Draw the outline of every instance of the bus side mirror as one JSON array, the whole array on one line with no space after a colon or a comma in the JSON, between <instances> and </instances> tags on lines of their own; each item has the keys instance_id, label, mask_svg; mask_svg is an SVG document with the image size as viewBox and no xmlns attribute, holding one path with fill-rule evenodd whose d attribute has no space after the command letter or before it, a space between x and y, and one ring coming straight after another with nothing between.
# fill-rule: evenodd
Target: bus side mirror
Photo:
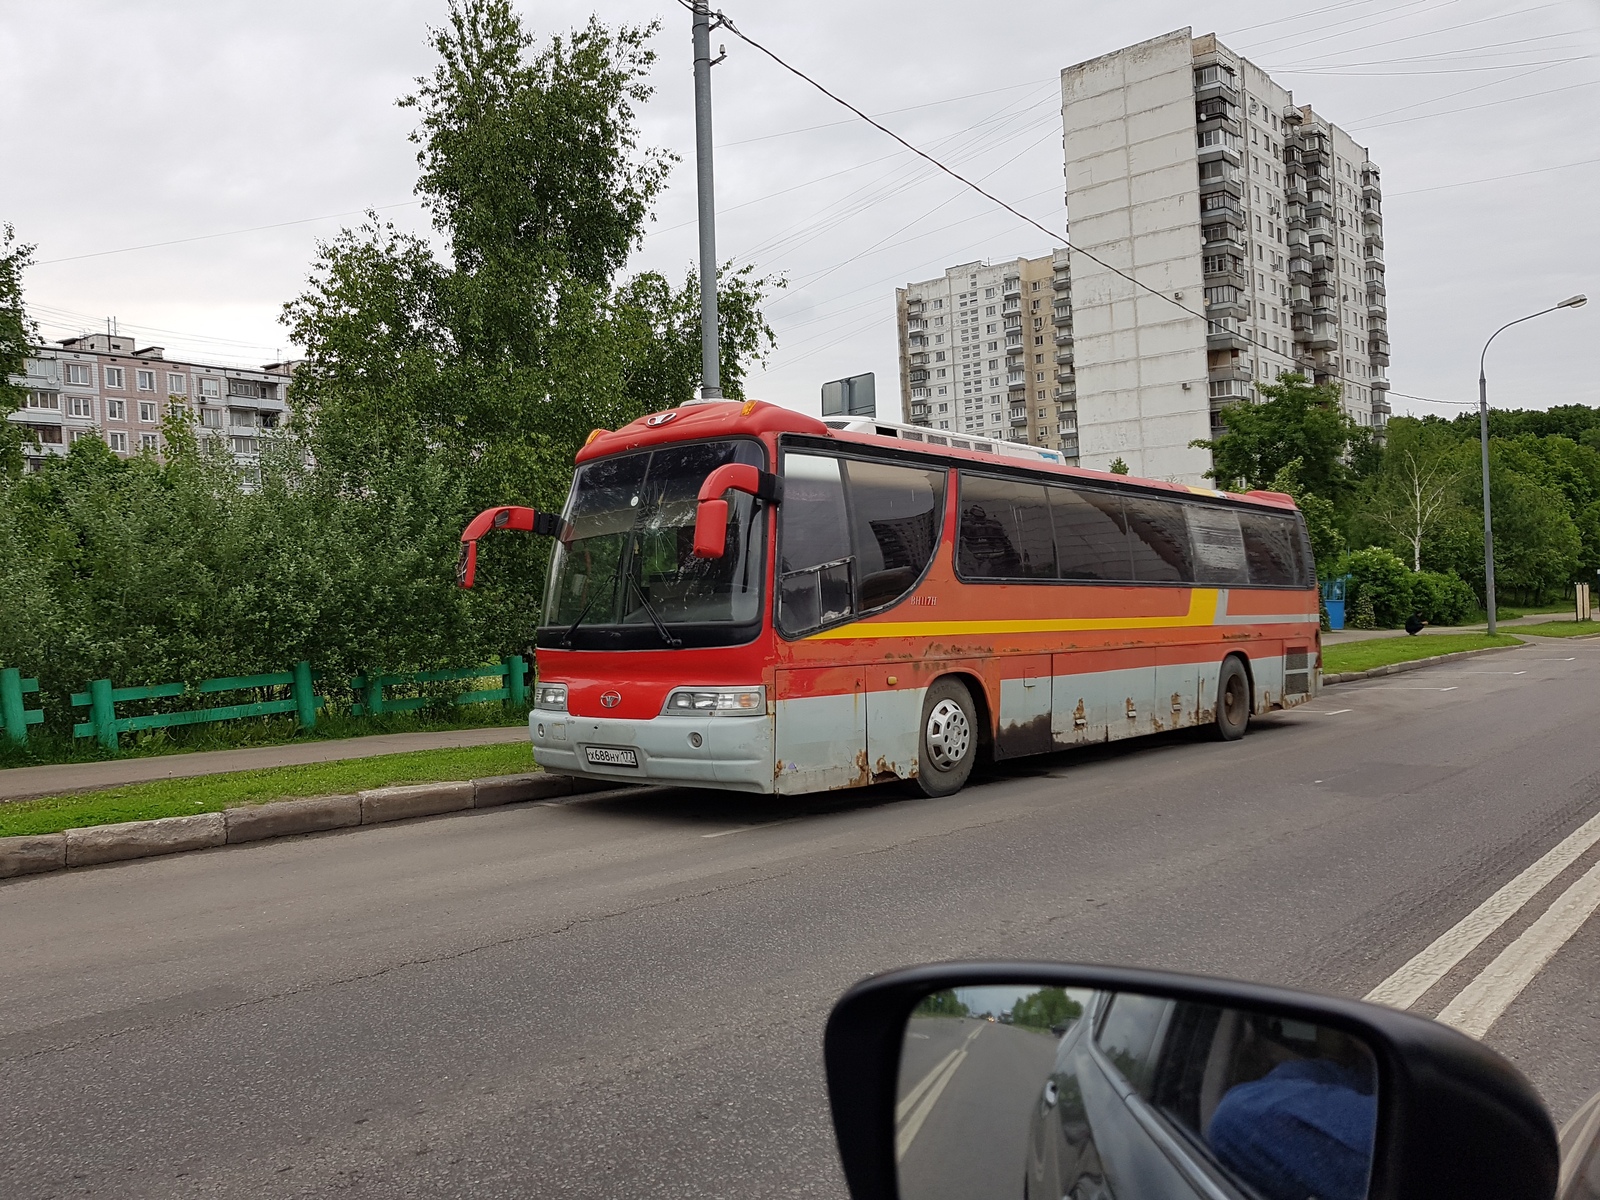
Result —
<instances>
[{"instance_id":1,"label":"bus side mirror","mask_svg":"<svg viewBox=\"0 0 1600 1200\"><path fill-rule=\"evenodd\" d=\"M484 510L469 523L462 535L456 570L458 584L464 588L471 588L475 580L475 574L478 539L490 530L508 530L523 531L550 536L559 535L562 523L560 517L549 513L537 513L532 507L518 506L500 506Z\"/></svg>"},{"instance_id":2,"label":"bus side mirror","mask_svg":"<svg viewBox=\"0 0 1600 1200\"><path fill-rule=\"evenodd\" d=\"M782 484L776 475L761 471L750 464L727 464L709 473L698 494L693 553L698 558L721 558L725 554L728 506L724 496L727 491L738 491L775 504L781 502Z\"/></svg>"}]
</instances>

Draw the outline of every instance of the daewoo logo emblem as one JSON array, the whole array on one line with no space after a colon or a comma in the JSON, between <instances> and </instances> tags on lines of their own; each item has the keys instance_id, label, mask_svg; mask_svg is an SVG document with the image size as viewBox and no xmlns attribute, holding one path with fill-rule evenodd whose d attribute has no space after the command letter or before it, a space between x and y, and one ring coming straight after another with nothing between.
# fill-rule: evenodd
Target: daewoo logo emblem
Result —
<instances>
[{"instance_id":1,"label":"daewoo logo emblem","mask_svg":"<svg viewBox=\"0 0 1600 1200\"><path fill-rule=\"evenodd\" d=\"M674 419L679 414L674 410L652 415L646 419L647 426L653 428L662 426Z\"/></svg>"},{"instance_id":2,"label":"daewoo logo emblem","mask_svg":"<svg viewBox=\"0 0 1600 1200\"><path fill-rule=\"evenodd\" d=\"M610 709L617 707L621 701L621 696L618 691L612 690L602 694L600 701L603 707Z\"/></svg>"}]
</instances>

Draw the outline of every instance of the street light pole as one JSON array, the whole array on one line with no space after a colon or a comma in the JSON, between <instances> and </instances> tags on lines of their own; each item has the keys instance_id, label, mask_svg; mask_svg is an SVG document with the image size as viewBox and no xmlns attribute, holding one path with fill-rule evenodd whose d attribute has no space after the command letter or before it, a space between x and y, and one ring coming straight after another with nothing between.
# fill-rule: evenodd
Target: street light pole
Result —
<instances>
[{"instance_id":1,"label":"street light pole","mask_svg":"<svg viewBox=\"0 0 1600 1200\"><path fill-rule=\"evenodd\" d=\"M692 9L699 241L699 270L701 301L702 400L721 398L714 199L713 182L711 86L711 60L709 36L712 26L708 0L693 0Z\"/></svg>"},{"instance_id":2,"label":"street light pole","mask_svg":"<svg viewBox=\"0 0 1600 1200\"><path fill-rule=\"evenodd\" d=\"M1486 342L1480 355L1480 442L1481 456L1487 631L1491 636L1497 632L1497 611L1495 591L1492 520L1490 491L1488 410L1487 403L1485 365L1487 351L1494 338L1512 326L1561 309L1582 307L1586 302L1586 295L1577 294L1551 307L1507 323L1495 331Z\"/></svg>"}]
</instances>

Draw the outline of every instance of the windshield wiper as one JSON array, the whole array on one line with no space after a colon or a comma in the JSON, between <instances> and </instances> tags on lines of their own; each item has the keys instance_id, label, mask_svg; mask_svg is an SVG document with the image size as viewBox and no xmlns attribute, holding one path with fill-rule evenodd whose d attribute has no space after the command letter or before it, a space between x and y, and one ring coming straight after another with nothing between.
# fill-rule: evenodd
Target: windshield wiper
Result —
<instances>
[{"instance_id":1,"label":"windshield wiper","mask_svg":"<svg viewBox=\"0 0 1600 1200\"><path fill-rule=\"evenodd\" d=\"M671 635L641 586L630 573L627 577L627 584L639 599L641 606L665 644L670 648L680 648L683 641Z\"/></svg>"},{"instance_id":2,"label":"windshield wiper","mask_svg":"<svg viewBox=\"0 0 1600 1200\"><path fill-rule=\"evenodd\" d=\"M570 648L573 635L587 616L596 600L604 592L616 581L616 571L608 578L606 586L593 592L590 596L574 621L567 629L563 635L562 642L563 647Z\"/></svg>"}]
</instances>

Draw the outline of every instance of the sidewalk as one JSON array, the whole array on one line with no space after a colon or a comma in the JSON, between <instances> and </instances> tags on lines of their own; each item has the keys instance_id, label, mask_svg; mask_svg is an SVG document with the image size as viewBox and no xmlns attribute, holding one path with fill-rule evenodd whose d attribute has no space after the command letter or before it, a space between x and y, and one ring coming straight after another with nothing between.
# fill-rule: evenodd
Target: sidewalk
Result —
<instances>
[{"instance_id":1,"label":"sidewalk","mask_svg":"<svg viewBox=\"0 0 1600 1200\"><path fill-rule=\"evenodd\" d=\"M1407 636L1404 629L1358 630L1347 628L1343 630L1326 632L1322 636L1323 645L1327 645L1378 638ZM1571 611L1565 614L1559 613L1535 614L1511 620L1497 621L1497 629L1504 630L1547 622L1573 619ZM1471 625L1438 627L1429 625L1418 636L1433 634L1454 634L1486 631L1486 622Z\"/></svg>"},{"instance_id":2,"label":"sidewalk","mask_svg":"<svg viewBox=\"0 0 1600 1200\"><path fill-rule=\"evenodd\" d=\"M219 751L187 753L94 762L61 764L0 770L0 802L158 780L370 757L398 753L518 742L530 737L526 725L381 735Z\"/></svg>"}]
</instances>

